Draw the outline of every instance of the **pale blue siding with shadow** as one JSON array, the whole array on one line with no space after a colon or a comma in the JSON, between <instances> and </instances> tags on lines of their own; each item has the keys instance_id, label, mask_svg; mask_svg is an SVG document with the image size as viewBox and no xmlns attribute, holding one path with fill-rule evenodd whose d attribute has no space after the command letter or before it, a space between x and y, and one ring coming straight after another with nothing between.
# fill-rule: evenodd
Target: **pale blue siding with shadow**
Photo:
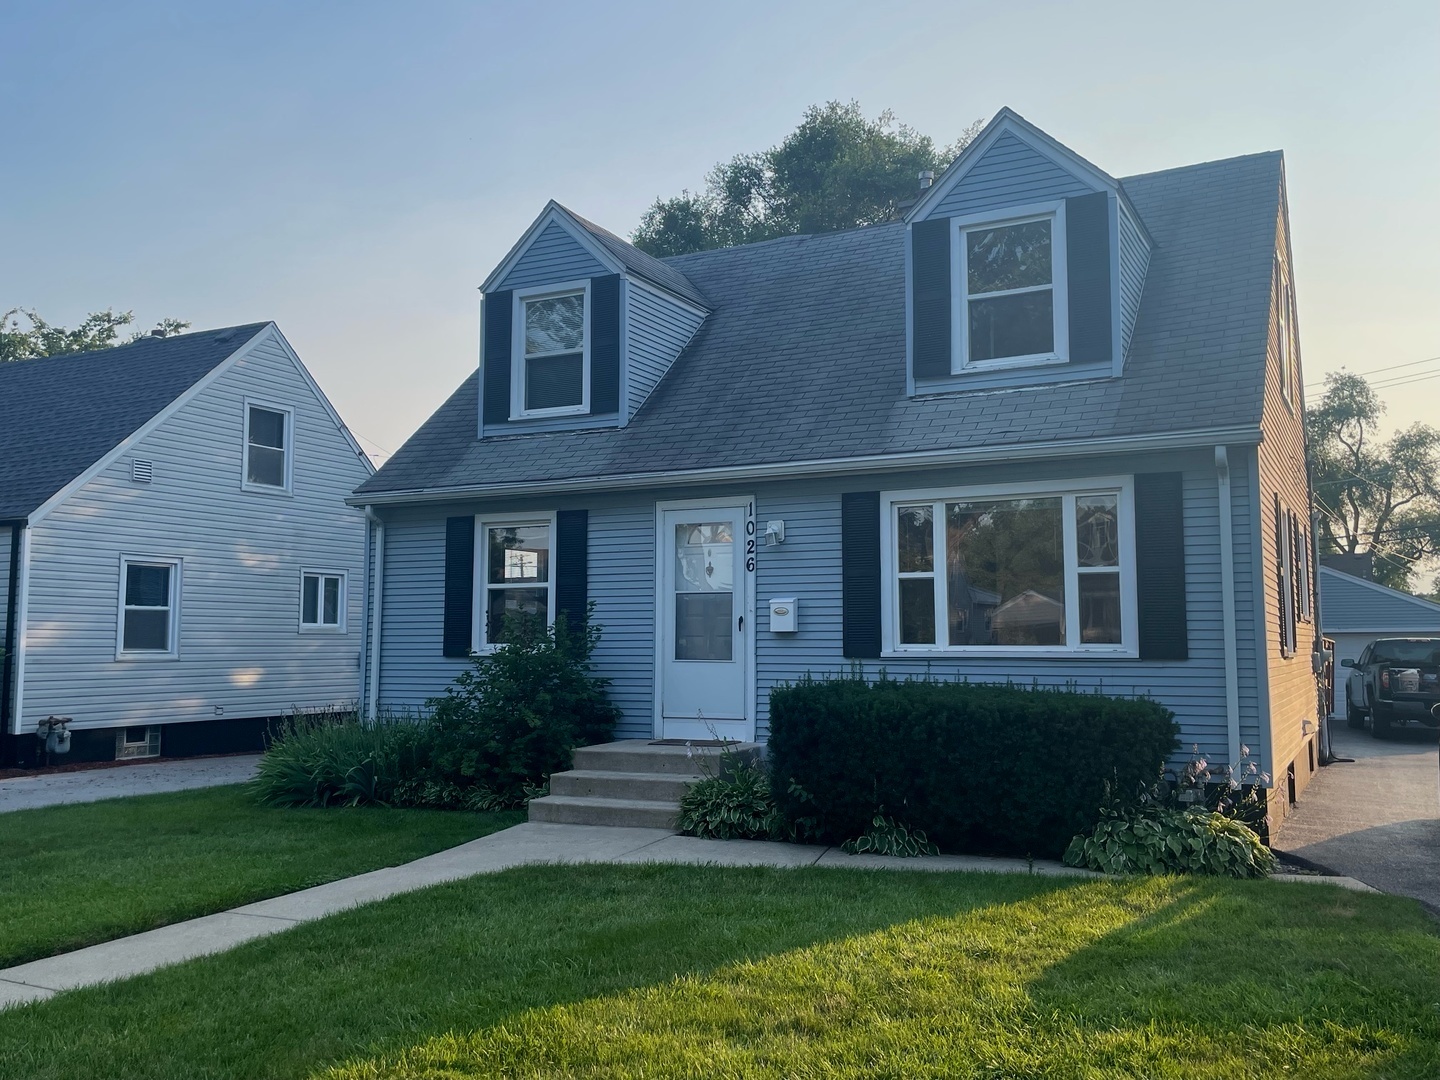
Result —
<instances>
[{"instance_id":1,"label":"pale blue siding with shadow","mask_svg":"<svg viewBox=\"0 0 1440 1080\"><path fill-rule=\"evenodd\" d=\"M1120 325L1122 357L1127 354L1144 287L1150 256L1149 247L1135 221L1122 203L1118 208L1118 217L1121 327Z\"/></svg>"},{"instance_id":2,"label":"pale blue siding with shadow","mask_svg":"<svg viewBox=\"0 0 1440 1080\"><path fill-rule=\"evenodd\" d=\"M1424 636L1440 633L1440 606L1323 566L1319 576L1321 599L1321 617L1325 633L1370 632L1376 635L1412 633Z\"/></svg>"},{"instance_id":3,"label":"pale blue siding with shadow","mask_svg":"<svg viewBox=\"0 0 1440 1080\"><path fill-rule=\"evenodd\" d=\"M1190 659L1172 662L1103 659L912 657L865 661L864 669L871 677L883 669L895 677L911 676L1030 683L1123 695L1149 695L1175 711L1182 728L1182 760L1194 743L1215 762L1227 757L1217 480L1213 468L1192 459L1183 467ZM848 670L851 664L841 654L840 493L820 491L813 485L774 485L757 491L757 521L784 518L787 537L783 545L761 549L757 561L757 738L768 737L768 701L771 688L808 673L820 676ZM928 481L937 486L1170 469L1178 466L1154 461L1098 464L1078 470L1072 465L958 474ZM1259 753L1259 713L1253 633L1241 630L1239 679L1242 737ZM769 597L796 597L800 631L783 635L770 633L764 614ZM1244 470L1231 470L1237 542L1248 528L1248 478ZM1249 545L1236 550L1238 597L1250 595ZM908 476L885 481L882 487L892 490L925 485L923 478ZM1236 608L1241 627L1246 623L1244 607ZM847 490L864 490L862 484L849 484Z\"/></svg>"},{"instance_id":4,"label":"pale blue siding with shadow","mask_svg":"<svg viewBox=\"0 0 1440 1080\"><path fill-rule=\"evenodd\" d=\"M588 581L589 598L595 603L594 618L603 631L594 658L598 672L613 681L608 695L623 712L616 738L651 738L654 730L655 604L655 507L652 499L637 505L589 510Z\"/></svg>"},{"instance_id":5,"label":"pale blue siding with shadow","mask_svg":"<svg viewBox=\"0 0 1440 1080\"><path fill-rule=\"evenodd\" d=\"M1086 194L1096 189L1068 172L1012 134L1002 134L984 153L957 185L926 213L926 217L957 217Z\"/></svg>"},{"instance_id":6,"label":"pale blue siding with shadow","mask_svg":"<svg viewBox=\"0 0 1440 1080\"><path fill-rule=\"evenodd\" d=\"M496 284L493 291L538 287L606 274L611 272L598 261L559 223L552 221L541 231L521 257L500 282Z\"/></svg>"},{"instance_id":7,"label":"pale blue siding with shadow","mask_svg":"<svg viewBox=\"0 0 1440 1080\"><path fill-rule=\"evenodd\" d=\"M467 660L442 656L445 517L386 523L383 564L384 590L381 603L381 663L378 698L381 710L404 712L421 709L427 699L438 695L470 665Z\"/></svg>"},{"instance_id":8,"label":"pale blue siding with shadow","mask_svg":"<svg viewBox=\"0 0 1440 1080\"><path fill-rule=\"evenodd\" d=\"M691 307L675 302L658 291L632 280L627 283L626 329L628 373L628 415L634 416L704 321L704 315Z\"/></svg>"}]
</instances>

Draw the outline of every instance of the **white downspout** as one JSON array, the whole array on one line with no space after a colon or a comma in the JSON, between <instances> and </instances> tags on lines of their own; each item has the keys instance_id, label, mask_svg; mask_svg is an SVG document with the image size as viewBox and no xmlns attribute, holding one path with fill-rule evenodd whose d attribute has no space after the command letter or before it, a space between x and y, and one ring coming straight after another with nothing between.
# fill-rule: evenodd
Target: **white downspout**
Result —
<instances>
[{"instance_id":1,"label":"white downspout","mask_svg":"<svg viewBox=\"0 0 1440 1080\"><path fill-rule=\"evenodd\" d=\"M367 521L375 528L375 537L370 568L373 598L369 639L370 653L366 702L366 716L373 721L378 716L378 698L380 671L385 529L384 522L374 512L372 507L367 505L365 511Z\"/></svg>"},{"instance_id":2,"label":"white downspout","mask_svg":"<svg viewBox=\"0 0 1440 1080\"><path fill-rule=\"evenodd\" d=\"M1226 713L1229 763L1236 766L1241 758L1240 714L1238 680L1238 650L1235 590L1233 514L1230 472L1226 447L1218 444L1214 449L1218 482L1220 545L1225 676Z\"/></svg>"}]
</instances>

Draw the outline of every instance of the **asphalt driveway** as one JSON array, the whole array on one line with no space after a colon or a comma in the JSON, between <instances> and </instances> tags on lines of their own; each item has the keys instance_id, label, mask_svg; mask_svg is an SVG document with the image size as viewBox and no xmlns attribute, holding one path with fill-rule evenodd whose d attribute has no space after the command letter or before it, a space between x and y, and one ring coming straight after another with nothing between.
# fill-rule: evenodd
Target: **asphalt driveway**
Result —
<instances>
[{"instance_id":1,"label":"asphalt driveway","mask_svg":"<svg viewBox=\"0 0 1440 1080\"><path fill-rule=\"evenodd\" d=\"M1374 740L1368 731L1349 731L1342 720L1332 725L1332 744L1335 755L1356 760L1323 767L1303 793L1292 816L1279 829L1274 846L1385 891L1416 897L1440 915L1440 760L1434 733L1404 732L1387 741Z\"/></svg>"}]
</instances>

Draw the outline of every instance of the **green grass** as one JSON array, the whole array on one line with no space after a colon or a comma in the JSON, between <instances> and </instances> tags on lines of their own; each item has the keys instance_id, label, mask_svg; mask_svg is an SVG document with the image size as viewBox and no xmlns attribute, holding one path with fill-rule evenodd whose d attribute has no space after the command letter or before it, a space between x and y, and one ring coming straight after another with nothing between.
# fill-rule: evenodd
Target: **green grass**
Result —
<instances>
[{"instance_id":1,"label":"green grass","mask_svg":"<svg viewBox=\"0 0 1440 1080\"><path fill-rule=\"evenodd\" d=\"M473 814L373 809L282 810L262 805L242 785L0 813L0 968L425 856L518 822L521 814Z\"/></svg>"},{"instance_id":2,"label":"green grass","mask_svg":"<svg viewBox=\"0 0 1440 1080\"><path fill-rule=\"evenodd\" d=\"M1227 1080L1267 1076L1426 1078L1440 1077L1440 939L1433 922L1414 902L1317 886L1183 879L1076 881L1022 876L593 865L521 868L398 897L135 980L67 994L0 1015L0 1075L34 1079L323 1077L327 1080L505 1077L1210 1077Z\"/></svg>"}]
</instances>

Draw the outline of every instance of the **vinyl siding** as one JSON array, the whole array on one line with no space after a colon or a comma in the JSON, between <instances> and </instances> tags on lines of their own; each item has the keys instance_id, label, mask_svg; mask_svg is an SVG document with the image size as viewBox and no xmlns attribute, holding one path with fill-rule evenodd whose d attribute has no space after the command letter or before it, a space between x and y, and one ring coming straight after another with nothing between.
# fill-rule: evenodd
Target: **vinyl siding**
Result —
<instances>
[{"instance_id":1,"label":"vinyl siding","mask_svg":"<svg viewBox=\"0 0 1440 1080\"><path fill-rule=\"evenodd\" d=\"M626 285L626 331L628 374L628 416L634 416L701 325L705 315L678 303L632 279Z\"/></svg>"},{"instance_id":2,"label":"vinyl siding","mask_svg":"<svg viewBox=\"0 0 1440 1080\"><path fill-rule=\"evenodd\" d=\"M1276 823L1289 811L1286 789L1286 767L1294 761L1297 795L1311 776L1306 743L1315 737L1319 716L1318 690L1310 656L1317 632L1312 623L1297 620L1296 652L1288 658L1281 655L1279 591L1277 581L1275 495L1283 510L1298 513L1308 537L1310 494L1305 462L1299 337L1296 329L1292 377L1295 385L1293 404L1285 402L1281 390L1279 355L1278 287L1280 274L1293 276L1288 257L1288 221L1283 199L1275 227L1277 264L1271 290L1269 334L1267 346L1265 396L1262 419L1264 441L1258 450L1260 520L1257 534L1261 545L1263 577L1258 590L1263 602L1262 645L1266 662L1269 758L1264 767L1272 773L1277 797L1272 803L1271 820Z\"/></svg>"},{"instance_id":3,"label":"vinyl siding","mask_svg":"<svg viewBox=\"0 0 1440 1080\"><path fill-rule=\"evenodd\" d=\"M1119 270L1121 357L1126 356L1140 304L1150 257L1149 246L1139 228L1122 201L1117 201L1119 242L1118 261Z\"/></svg>"},{"instance_id":4,"label":"vinyl siding","mask_svg":"<svg viewBox=\"0 0 1440 1080\"><path fill-rule=\"evenodd\" d=\"M1217 478L1210 453L1143 459L1063 462L759 485L756 489L723 488L604 496L543 506L545 510L589 506L589 589L603 633L595 664L599 673L613 681L610 693L624 715L618 735L646 738L652 733L655 660L655 500L755 494L757 526L778 518L787 522L785 543L758 549L755 576L757 737L767 737L769 690L806 674L833 674L849 669L841 651L840 506L842 491L958 486L1174 469L1184 473L1190 660L1179 662L1141 662L1137 660L985 658L889 659L865 665L872 674L883 668L892 674L1032 682L1126 695L1149 694L1176 712L1183 729L1182 760L1193 743L1217 762L1227 755ZM443 513L432 510L429 520L391 523L387 530L383 704L412 707L442 690L464 664L439 657L443 561ZM1242 460L1232 465L1242 737L1258 746L1260 733L1259 676L1253 626L1250 505L1253 470ZM766 614L769 598L796 597L800 631L784 635L770 633ZM506 513L543 509L530 503Z\"/></svg>"},{"instance_id":5,"label":"vinyl siding","mask_svg":"<svg viewBox=\"0 0 1440 1080\"><path fill-rule=\"evenodd\" d=\"M1085 194L1095 190L1008 131L999 137L952 189L943 196L925 217L956 217Z\"/></svg>"},{"instance_id":6,"label":"vinyl siding","mask_svg":"<svg viewBox=\"0 0 1440 1080\"><path fill-rule=\"evenodd\" d=\"M277 340L271 336L33 528L23 714L24 731L49 714L67 715L85 727L280 715L292 709L349 704L357 700L363 600L363 516L342 501L369 472ZM116 659L121 554L183 559L178 658ZM294 407L293 496L241 491L244 401L247 397ZM301 633L298 627L301 568L348 573L347 633ZM130 482L130 464L137 457L154 462L154 482L146 486Z\"/></svg>"},{"instance_id":7,"label":"vinyl siding","mask_svg":"<svg viewBox=\"0 0 1440 1080\"><path fill-rule=\"evenodd\" d=\"M1408 595L1328 569L1322 569L1319 576L1321 595L1321 618L1327 636L1350 632L1367 632L1371 638L1388 634L1440 635L1440 607Z\"/></svg>"},{"instance_id":8,"label":"vinyl siding","mask_svg":"<svg viewBox=\"0 0 1440 1080\"><path fill-rule=\"evenodd\" d=\"M499 291L533 287L539 287L607 274L609 270L598 261L558 222L552 221L544 227L503 279L495 285L492 291Z\"/></svg>"}]
</instances>

